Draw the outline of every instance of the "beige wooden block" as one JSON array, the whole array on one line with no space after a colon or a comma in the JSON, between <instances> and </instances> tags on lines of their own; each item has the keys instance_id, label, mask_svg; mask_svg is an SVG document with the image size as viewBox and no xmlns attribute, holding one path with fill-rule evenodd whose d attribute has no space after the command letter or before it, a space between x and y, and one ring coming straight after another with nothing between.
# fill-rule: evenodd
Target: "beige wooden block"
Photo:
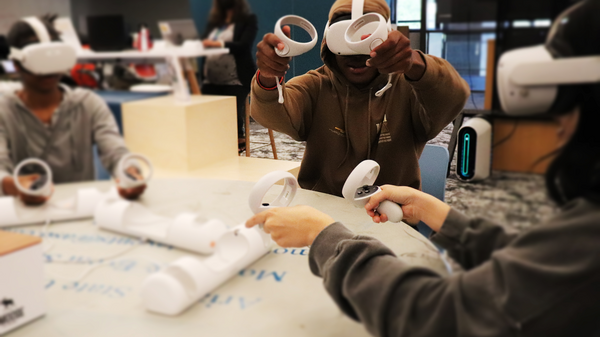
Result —
<instances>
[{"instance_id":1,"label":"beige wooden block","mask_svg":"<svg viewBox=\"0 0 600 337\"><path fill-rule=\"evenodd\" d=\"M149 158L156 169L177 170L190 171L221 161L237 157L237 131L236 100L234 96L220 96L192 95L189 102L178 102L171 96L166 96L130 102L123 104L123 122L124 138L130 151L143 154Z\"/></svg>"},{"instance_id":2,"label":"beige wooden block","mask_svg":"<svg viewBox=\"0 0 600 337\"><path fill-rule=\"evenodd\" d=\"M299 170L300 162L295 162L279 160L242 157L238 157L218 162L211 165L205 166L199 169L190 171L179 170L159 169L155 170L154 176L158 178L175 178L194 177L206 179L233 180L251 181L256 182L265 175L271 172L280 170L289 172L297 177Z\"/></svg>"}]
</instances>

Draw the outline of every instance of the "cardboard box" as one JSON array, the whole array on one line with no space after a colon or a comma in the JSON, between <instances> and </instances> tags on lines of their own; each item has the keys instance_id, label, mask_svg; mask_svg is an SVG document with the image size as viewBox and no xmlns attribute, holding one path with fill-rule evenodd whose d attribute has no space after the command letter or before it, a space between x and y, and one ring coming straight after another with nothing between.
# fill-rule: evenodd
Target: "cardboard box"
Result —
<instances>
[{"instance_id":1,"label":"cardboard box","mask_svg":"<svg viewBox=\"0 0 600 337\"><path fill-rule=\"evenodd\" d=\"M0 336L45 314L46 310L44 292L43 257L41 238L10 232L0 231Z\"/></svg>"}]
</instances>

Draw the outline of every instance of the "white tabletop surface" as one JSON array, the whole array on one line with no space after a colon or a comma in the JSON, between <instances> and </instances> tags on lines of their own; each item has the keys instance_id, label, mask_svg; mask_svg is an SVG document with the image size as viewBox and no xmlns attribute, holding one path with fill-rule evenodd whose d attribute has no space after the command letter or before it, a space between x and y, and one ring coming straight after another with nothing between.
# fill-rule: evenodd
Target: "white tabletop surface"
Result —
<instances>
[{"instance_id":1,"label":"white tabletop surface","mask_svg":"<svg viewBox=\"0 0 600 337\"><path fill-rule=\"evenodd\" d=\"M163 58L173 56L183 58L188 58L224 54L229 53L229 48L209 48L205 49L201 48L194 48L174 47L170 48L152 49L146 52L142 52L137 50L130 50L110 52L97 52L89 50L82 50L78 53L77 58L82 60L97 59L144 59Z\"/></svg>"},{"instance_id":2,"label":"white tabletop surface","mask_svg":"<svg viewBox=\"0 0 600 337\"><path fill-rule=\"evenodd\" d=\"M137 245L136 240L96 228L91 220L52 224L46 229L41 226L14 227L8 230L44 236L45 261L60 260L77 261L109 257L132 248L115 260L95 269L80 281L75 281L88 266L83 264L45 263L47 315L6 335L11 337L30 336L58 337L131 336L341 336L369 336L364 327L348 318L339 310L323 288L321 279L311 274L308 265L308 248L286 249L274 245L269 253L176 317L162 316L145 311L140 298L140 285L146 277L163 266L184 255L193 255L201 259L206 257L177 249L154 244ZM209 218L219 218L231 227L240 224L252 215L247 199L254 182L190 179L159 179L151 182L140 202L159 214L172 217L183 211L197 212ZM358 233L376 237L388 245L401 258L409 263L429 267L444 275L445 269L437 254L420 234L404 224L374 224L362 209L355 208L342 198L300 189L292 205L308 204L327 213ZM112 185L108 182L57 185L55 198L64 198L74 192L77 188L95 186L104 191ZM278 193L276 185L267 195L265 202Z\"/></svg>"}]
</instances>

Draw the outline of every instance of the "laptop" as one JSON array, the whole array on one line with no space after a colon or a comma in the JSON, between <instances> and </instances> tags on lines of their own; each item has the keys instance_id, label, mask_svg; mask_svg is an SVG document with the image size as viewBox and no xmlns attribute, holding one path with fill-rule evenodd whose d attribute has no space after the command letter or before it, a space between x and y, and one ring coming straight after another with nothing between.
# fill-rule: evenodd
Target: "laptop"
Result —
<instances>
[{"instance_id":1,"label":"laptop","mask_svg":"<svg viewBox=\"0 0 600 337\"><path fill-rule=\"evenodd\" d=\"M199 35L194 22L192 19L183 19L181 20L172 20L162 21L158 22L159 29L163 38L167 43L172 45L179 46L183 44L187 40L199 40Z\"/></svg>"}]
</instances>

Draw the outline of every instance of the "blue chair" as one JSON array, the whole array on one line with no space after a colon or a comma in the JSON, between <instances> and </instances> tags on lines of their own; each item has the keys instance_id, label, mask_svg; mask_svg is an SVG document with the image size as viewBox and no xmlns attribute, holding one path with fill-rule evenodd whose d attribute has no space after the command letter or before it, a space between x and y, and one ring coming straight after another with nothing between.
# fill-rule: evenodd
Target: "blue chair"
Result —
<instances>
[{"instance_id":1,"label":"blue chair","mask_svg":"<svg viewBox=\"0 0 600 337\"><path fill-rule=\"evenodd\" d=\"M435 197L442 201L445 199L446 179L448 171L449 155L447 148L440 146L427 144L424 149L419 160L420 171L421 173L422 191ZM432 231L427 225L421 222L417 226L418 231L427 238L431 235Z\"/></svg>"}]
</instances>

